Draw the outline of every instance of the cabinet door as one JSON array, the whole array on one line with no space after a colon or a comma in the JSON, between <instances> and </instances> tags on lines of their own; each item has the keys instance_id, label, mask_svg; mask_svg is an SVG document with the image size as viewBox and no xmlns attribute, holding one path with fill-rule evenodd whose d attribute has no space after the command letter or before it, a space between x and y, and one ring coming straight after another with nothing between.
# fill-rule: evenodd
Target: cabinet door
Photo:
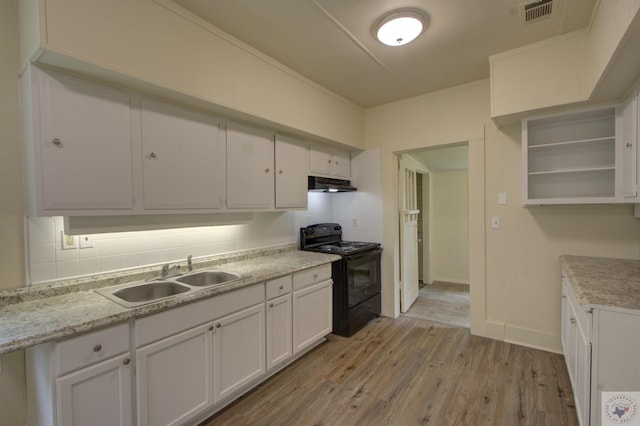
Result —
<instances>
[{"instance_id":1,"label":"cabinet door","mask_svg":"<svg viewBox=\"0 0 640 426\"><path fill-rule=\"evenodd\" d=\"M332 331L332 281L328 280L312 286L304 288L293 293L293 336L294 354L295 354L310 346L321 339Z\"/></svg>"},{"instance_id":2,"label":"cabinet door","mask_svg":"<svg viewBox=\"0 0 640 426\"><path fill-rule=\"evenodd\" d=\"M576 409L581 425L589 425L590 399L591 373L591 344L581 328L577 326L576 345L576 354L575 381L574 391L576 403Z\"/></svg>"},{"instance_id":3,"label":"cabinet door","mask_svg":"<svg viewBox=\"0 0 640 426\"><path fill-rule=\"evenodd\" d=\"M275 184L276 208L307 208L307 203L308 147L304 144L282 136L278 135L275 141L275 165L276 169L275 180Z\"/></svg>"},{"instance_id":4,"label":"cabinet door","mask_svg":"<svg viewBox=\"0 0 640 426\"><path fill-rule=\"evenodd\" d=\"M315 144L311 146L309 157L309 174L329 177L332 173L333 167L332 148L324 145Z\"/></svg>"},{"instance_id":5,"label":"cabinet door","mask_svg":"<svg viewBox=\"0 0 640 426\"><path fill-rule=\"evenodd\" d=\"M132 376L130 355L127 353L92 366L60 377L56 379L58 400L58 424L68 426L79 426L83 425L92 426L97 424L112 425L133 425Z\"/></svg>"},{"instance_id":6,"label":"cabinet door","mask_svg":"<svg viewBox=\"0 0 640 426\"><path fill-rule=\"evenodd\" d=\"M138 425L179 425L213 404L213 377L212 372L213 324L206 324L148 345L136 350L137 372Z\"/></svg>"},{"instance_id":7,"label":"cabinet door","mask_svg":"<svg viewBox=\"0 0 640 426\"><path fill-rule=\"evenodd\" d=\"M225 317L216 322L215 344L216 350L214 358L214 368L216 403L260 376L266 371L265 366L265 307L262 303L255 306Z\"/></svg>"},{"instance_id":8,"label":"cabinet door","mask_svg":"<svg viewBox=\"0 0 640 426\"><path fill-rule=\"evenodd\" d=\"M621 192L627 201L631 201L637 198L638 187L637 170L637 163L638 149L637 145L638 139L637 135L638 103L637 93L635 91L622 105L622 129L619 148L620 152L621 174L622 185Z\"/></svg>"},{"instance_id":9,"label":"cabinet door","mask_svg":"<svg viewBox=\"0 0 640 426\"><path fill-rule=\"evenodd\" d=\"M133 208L133 182L130 96L117 90L52 72L44 73L34 68L34 78L39 79L41 140L33 143L40 144L41 164L40 184L42 205L45 210L125 210Z\"/></svg>"},{"instance_id":10,"label":"cabinet door","mask_svg":"<svg viewBox=\"0 0 640 426\"><path fill-rule=\"evenodd\" d=\"M220 209L224 197L225 165L224 136L219 129L218 122L214 117L156 101L143 98L141 114L142 151L143 155L143 193L145 209L172 209L176 210L195 209Z\"/></svg>"},{"instance_id":11,"label":"cabinet door","mask_svg":"<svg viewBox=\"0 0 640 426\"><path fill-rule=\"evenodd\" d=\"M264 130L241 125L234 123L227 123L227 207L233 209L271 209L274 205L274 143L272 134Z\"/></svg>"},{"instance_id":12,"label":"cabinet door","mask_svg":"<svg viewBox=\"0 0 640 426\"><path fill-rule=\"evenodd\" d=\"M292 356L292 299L291 294L288 294L268 301L266 314L267 328L266 342L267 352L267 369L271 369Z\"/></svg>"},{"instance_id":13,"label":"cabinet door","mask_svg":"<svg viewBox=\"0 0 640 426\"><path fill-rule=\"evenodd\" d=\"M350 154L348 151L340 150L334 150L333 155L333 175L338 178L350 179L351 175L350 170Z\"/></svg>"}]
</instances>

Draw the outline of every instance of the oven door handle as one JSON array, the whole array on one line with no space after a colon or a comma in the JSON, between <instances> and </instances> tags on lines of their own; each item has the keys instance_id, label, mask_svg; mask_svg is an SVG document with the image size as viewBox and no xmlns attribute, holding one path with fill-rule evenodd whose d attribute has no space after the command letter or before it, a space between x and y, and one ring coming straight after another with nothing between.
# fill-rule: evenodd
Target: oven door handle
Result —
<instances>
[{"instance_id":1,"label":"oven door handle","mask_svg":"<svg viewBox=\"0 0 640 426\"><path fill-rule=\"evenodd\" d=\"M353 255L348 255L345 257L349 260L355 260L360 259L365 257L369 257L373 255L381 254L382 250L382 248L378 248L373 250L355 254Z\"/></svg>"}]
</instances>

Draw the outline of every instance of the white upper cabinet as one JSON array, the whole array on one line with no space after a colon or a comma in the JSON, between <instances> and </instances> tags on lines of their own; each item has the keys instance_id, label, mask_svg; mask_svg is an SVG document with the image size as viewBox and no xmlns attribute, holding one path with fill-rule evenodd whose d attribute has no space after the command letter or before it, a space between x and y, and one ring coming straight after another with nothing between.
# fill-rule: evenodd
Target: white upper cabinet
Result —
<instances>
[{"instance_id":1,"label":"white upper cabinet","mask_svg":"<svg viewBox=\"0 0 640 426\"><path fill-rule=\"evenodd\" d=\"M333 177L343 179L350 179L350 155L348 151L339 149L328 145L316 144L312 144L309 157L309 174L315 176Z\"/></svg>"},{"instance_id":2,"label":"white upper cabinet","mask_svg":"<svg viewBox=\"0 0 640 426\"><path fill-rule=\"evenodd\" d=\"M227 122L227 209L274 209L274 144L273 133L266 130L238 124L231 122Z\"/></svg>"},{"instance_id":3,"label":"white upper cabinet","mask_svg":"<svg viewBox=\"0 0 640 426\"><path fill-rule=\"evenodd\" d=\"M219 209L223 206L225 181L225 147L224 134L221 133L218 121L215 117L153 100L143 98L141 105L141 125L144 210L161 209L176 210L201 209L206 210Z\"/></svg>"},{"instance_id":4,"label":"white upper cabinet","mask_svg":"<svg viewBox=\"0 0 640 426\"><path fill-rule=\"evenodd\" d=\"M599 109L523 120L522 127L523 183L523 201L524 205L549 204L583 204L620 202L619 182L621 181L621 168L619 164L619 154L621 139L615 134L621 119L616 106Z\"/></svg>"},{"instance_id":5,"label":"white upper cabinet","mask_svg":"<svg viewBox=\"0 0 640 426\"><path fill-rule=\"evenodd\" d=\"M638 124L640 120L639 95L640 89L636 89L624 102L621 107L622 111L621 140L620 160L622 171L622 175L621 192L626 202L640 202L640 196L639 192L640 184L638 170L638 165L640 165L639 157L640 153L638 149Z\"/></svg>"},{"instance_id":6,"label":"white upper cabinet","mask_svg":"<svg viewBox=\"0 0 640 426\"><path fill-rule=\"evenodd\" d=\"M27 180L32 199L32 209L39 215L67 215L89 211L107 213L120 210L130 211L133 207L132 125L129 94L118 90L51 71L44 72L32 66L21 78L25 119L24 128Z\"/></svg>"},{"instance_id":7,"label":"white upper cabinet","mask_svg":"<svg viewBox=\"0 0 640 426\"><path fill-rule=\"evenodd\" d=\"M276 170L275 179L275 186L276 208L307 208L307 184L309 149L307 144L282 135L276 135L275 144L275 166Z\"/></svg>"}]
</instances>

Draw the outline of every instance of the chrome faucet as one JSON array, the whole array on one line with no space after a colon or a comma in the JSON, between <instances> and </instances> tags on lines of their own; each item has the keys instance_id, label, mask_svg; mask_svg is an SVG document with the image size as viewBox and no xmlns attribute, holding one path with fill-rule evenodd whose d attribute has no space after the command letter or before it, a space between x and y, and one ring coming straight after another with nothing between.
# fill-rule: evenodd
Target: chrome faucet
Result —
<instances>
[{"instance_id":1,"label":"chrome faucet","mask_svg":"<svg viewBox=\"0 0 640 426\"><path fill-rule=\"evenodd\" d=\"M169 277L169 274L172 268L170 264L169 263L162 265L161 274L161 279L165 279ZM180 265L176 265L172 267L175 268L178 272L180 268ZM175 275L180 275L179 273Z\"/></svg>"},{"instance_id":2,"label":"chrome faucet","mask_svg":"<svg viewBox=\"0 0 640 426\"><path fill-rule=\"evenodd\" d=\"M188 272L192 272L193 271L192 262L192 255L188 255L187 260Z\"/></svg>"}]
</instances>

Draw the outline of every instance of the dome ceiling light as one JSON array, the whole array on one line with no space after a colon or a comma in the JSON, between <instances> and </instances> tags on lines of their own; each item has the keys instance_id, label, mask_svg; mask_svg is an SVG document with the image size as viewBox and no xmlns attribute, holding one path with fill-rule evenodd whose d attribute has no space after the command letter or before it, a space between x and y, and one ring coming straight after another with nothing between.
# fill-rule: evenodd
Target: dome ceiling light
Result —
<instances>
[{"instance_id":1,"label":"dome ceiling light","mask_svg":"<svg viewBox=\"0 0 640 426\"><path fill-rule=\"evenodd\" d=\"M375 29L375 33L379 41L388 46L399 46L404 45L412 41L416 38L423 32L425 20L422 14L412 10L397 10L391 12L383 17L378 23Z\"/></svg>"}]
</instances>

